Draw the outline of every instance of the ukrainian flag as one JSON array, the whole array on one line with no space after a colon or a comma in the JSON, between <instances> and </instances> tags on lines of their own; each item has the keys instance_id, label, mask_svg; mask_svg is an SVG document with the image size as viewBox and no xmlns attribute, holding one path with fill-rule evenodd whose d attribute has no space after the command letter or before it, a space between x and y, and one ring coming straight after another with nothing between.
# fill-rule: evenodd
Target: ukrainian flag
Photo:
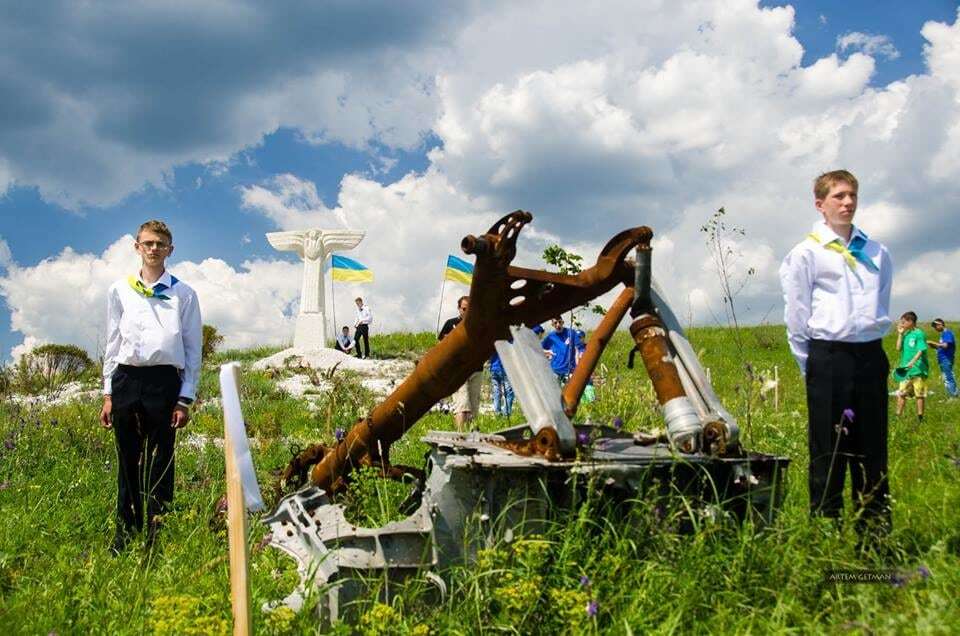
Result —
<instances>
[{"instance_id":1,"label":"ukrainian flag","mask_svg":"<svg viewBox=\"0 0 960 636\"><path fill-rule=\"evenodd\" d=\"M373 273L367 267L356 261L339 255L333 255L331 263L332 267L332 279L337 281L360 282L374 282Z\"/></svg>"},{"instance_id":2,"label":"ukrainian flag","mask_svg":"<svg viewBox=\"0 0 960 636\"><path fill-rule=\"evenodd\" d=\"M471 284L474 267L470 263L449 254L444 276L445 279L469 285Z\"/></svg>"}]
</instances>

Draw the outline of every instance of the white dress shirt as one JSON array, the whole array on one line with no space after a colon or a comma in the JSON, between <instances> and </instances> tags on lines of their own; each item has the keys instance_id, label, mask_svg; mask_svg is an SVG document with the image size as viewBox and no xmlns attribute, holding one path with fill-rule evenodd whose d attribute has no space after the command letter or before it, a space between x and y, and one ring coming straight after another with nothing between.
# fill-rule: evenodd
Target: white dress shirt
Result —
<instances>
[{"instance_id":1,"label":"white dress shirt","mask_svg":"<svg viewBox=\"0 0 960 636\"><path fill-rule=\"evenodd\" d=\"M371 325L372 321L372 314L370 308L365 304L357 310L357 319L355 325L356 326L363 324Z\"/></svg>"},{"instance_id":2,"label":"white dress shirt","mask_svg":"<svg viewBox=\"0 0 960 636\"><path fill-rule=\"evenodd\" d=\"M801 370L805 374L810 339L858 343L881 339L890 327L889 305L893 274L893 265L888 251L884 245L867 237L862 231L854 226L850 238L860 235L866 242L862 251L876 266L875 271L857 259L852 269L843 255L824 246L837 239L845 246L849 245L822 221L815 224L811 233L819 237L819 242L808 237L793 248L784 259L779 271L785 304L785 320L790 348Z\"/></svg>"},{"instance_id":3,"label":"white dress shirt","mask_svg":"<svg viewBox=\"0 0 960 636\"><path fill-rule=\"evenodd\" d=\"M179 369L182 381L180 396L194 399L200 371L202 340L202 324L199 303L195 291L181 280L173 284L169 272L165 272L154 284L143 284L149 289L161 283L167 287L158 293L167 296L167 300L145 297L132 288L126 278L116 281L108 290L107 333L103 370L104 380L104 394L112 394L112 376L118 364L142 367L148 366L171 365Z\"/></svg>"},{"instance_id":4,"label":"white dress shirt","mask_svg":"<svg viewBox=\"0 0 960 636\"><path fill-rule=\"evenodd\" d=\"M337 336L337 340L340 345L342 349L350 349L354 344L353 339L348 335L343 335L342 333Z\"/></svg>"}]
</instances>

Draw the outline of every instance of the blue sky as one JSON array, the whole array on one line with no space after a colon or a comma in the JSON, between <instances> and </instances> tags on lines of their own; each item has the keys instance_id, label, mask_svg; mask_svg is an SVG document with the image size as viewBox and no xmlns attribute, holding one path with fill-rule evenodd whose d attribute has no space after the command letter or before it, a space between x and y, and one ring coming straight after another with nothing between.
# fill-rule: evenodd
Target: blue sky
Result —
<instances>
[{"instance_id":1,"label":"blue sky","mask_svg":"<svg viewBox=\"0 0 960 636\"><path fill-rule=\"evenodd\" d=\"M794 32L804 47L803 65L835 52L838 38L849 32L886 35L901 55L896 59L885 59L878 66L870 84L882 86L912 74L918 74L924 71L922 48L924 41L919 32L924 23L930 20L950 22L956 17L957 3L943 0L918 0L910 3L891 0L841 2L823 0L791 3L763 1L761 6L780 6L792 3L796 10L796 26Z\"/></svg>"},{"instance_id":2,"label":"blue sky","mask_svg":"<svg viewBox=\"0 0 960 636\"><path fill-rule=\"evenodd\" d=\"M767 249L745 255L773 269L788 242L761 210L801 205L806 184L766 187L767 202L749 201L750 152L765 166L800 172L818 169L822 152L797 140L830 134L814 124L819 113L835 119L832 156L873 176L879 232L890 232L931 190L911 194L887 176L897 172L896 161L914 151L905 132L913 120L929 122L931 145L956 123L954 78L928 77L920 30L929 20L951 28L958 16L955 2L795 2L793 31L783 24L782 2L732 2L661 20L657 14L578 16L577 3L559 4L522 45L525 4L502 7L452 3L439 13L428 3L334 3L322 11L307 3L282 12L252 2L224 17L216 5L197 4L189 16L153 5L90 16L83 7L0 7L0 104L0 233L19 272L0 309L0 351L5 355L28 336L90 344L90 338L34 315L59 306L25 303L30 271L40 277L42 260L57 261L65 248L100 259L107 249L146 218L163 217L175 230L175 261L221 260L240 278L245 261L295 261L269 248L263 233L306 221L337 224L335 211L370 224L368 239L350 256L418 277L421 247L392 243L393 237L424 237L437 261L454 252L464 229L477 233L500 213L524 206L541 214L531 249L556 239L590 254L638 208L663 235L663 255L701 241L694 231L710 208L733 204ZM745 116L700 102L696 85L670 97L674 105L656 116L655 90L672 91L662 80L677 63L709 77L729 59L731 78L747 64L773 84L789 76L797 100L777 98ZM370 288L399 328L429 327L431 283L393 301L396 288ZM672 263L664 271L694 313L711 305L709 276ZM884 116L905 130L897 155L880 165L865 161ZM36 38L73 25L73 41L97 43L77 50L37 49ZM805 69L836 53L840 58L834 76L853 86L848 94ZM791 148L775 150L735 127L751 117ZM778 295L767 279L746 294L748 306L763 314ZM611 126L626 125L617 108L628 114L628 134L594 145ZM302 190L307 200L283 199L278 175ZM950 180L932 168L931 187L951 198ZM911 259L940 258L905 236ZM887 86L910 76L926 78L909 84L913 100ZM311 26L343 33L320 44ZM218 308L224 329L244 322L241 308L231 320ZM955 222L945 207L931 212L941 225ZM799 63L791 62L790 36L804 49ZM751 79L727 100L750 99ZM864 35L843 50L837 41L851 33ZM933 246L952 259L956 243ZM406 211L404 200L437 209ZM264 207L272 195L286 216ZM921 100L937 112L913 112ZM637 135L631 148L617 145L631 134ZM834 91L818 96L815 80ZM11 314L19 315L21 330L12 330ZM95 300L81 312L102 312ZM628 81L652 90L627 91ZM394 263L388 251L409 252ZM277 327L263 326L267 341ZM703 120L727 124L701 128Z\"/></svg>"}]
</instances>

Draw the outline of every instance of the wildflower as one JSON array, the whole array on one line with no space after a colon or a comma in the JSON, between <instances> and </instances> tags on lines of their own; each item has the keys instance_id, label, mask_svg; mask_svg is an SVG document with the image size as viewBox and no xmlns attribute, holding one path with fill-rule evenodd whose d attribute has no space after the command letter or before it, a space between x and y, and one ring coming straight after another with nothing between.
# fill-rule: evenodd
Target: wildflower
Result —
<instances>
[{"instance_id":1,"label":"wildflower","mask_svg":"<svg viewBox=\"0 0 960 636\"><path fill-rule=\"evenodd\" d=\"M346 437L346 433L345 429L341 427L337 427L334 432L335 438L338 443L343 441Z\"/></svg>"},{"instance_id":2,"label":"wildflower","mask_svg":"<svg viewBox=\"0 0 960 636\"><path fill-rule=\"evenodd\" d=\"M622 428L624 423L622 418L618 416L613 418L612 424L614 429L615 428L619 432Z\"/></svg>"},{"instance_id":3,"label":"wildflower","mask_svg":"<svg viewBox=\"0 0 960 636\"><path fill-rule=\"evenodd\" d=\"M582 575L580 578L580 586L582 587L586 587L590 586L591 582L590 578L586 575Z\"/></svg>"},{"instance_id":4,"label":"wildflower","mask_svg":"<svg viewBox=\"0 0 960 636\"><path fill-rule=\"evenodd\" d=\"M8 438L4 441L4 445L7 450L12 450L15 448L15 444L13 440Z\"/></svg>"},{"instance_id":5,"label":"wildflower","mask_svg":"<svg viewBox=\"0 0 960 636\"><path fill-rule=\"evenodd\" d=\"M258 552L264 549L269 545L272 538L272 533L268 531L258 544L254 550Z\"/></svg>"},{"instance_id":6,"label":"wildflower","mask_svg":"<svg viewBox=\"0 0 960 636\"><path fill-rule=\"evenodd\" d=\"M926 580L932 576L931 571L924 565L922 565L918 568L917 573L922 580Z\"/></svg>"},{"instance_id":7,"label":"wildflower","mask_svg":"<svg viewBox=\"0 0 960 636\"><path fill-rule=\"evenodd\" d=\"M907 578L900 573L893 573L890 578L890 582L894 587L901 588L906 586L907 582Z\"/></svg>"},{"instance_id":8,"label":"wildflower","mask_svg":"<svg viewBox=\"0 0 960 636\"><path fill-rule=\"evenodd\" d=\"M590 600L587 604L585 610L589 617L595 617L598 611L598 604L596 600Z\"/></svg>"},{"instance_id":9,"label":"wildflower","mask_svg":"<svg viewBox=\"0 0 960 636\"><path fill-rule=\"evenodd\" d=\"M849 433L848 427L843 426L845 422L853 423L854 419L854 411L849 408L843 409L843 411L839 422L833 427L838 435L842 433L845 435Z\"/></svg>"},{"instance_id":10,"label":"wildflower","mask_svg":"<svg viewBox=\"0 0 960 636\"><path fill-rule=\"evenodd\" d=\"M580 445L587 445L589 442L589 437L588 433L584 432L578 432L577 437L577 443Z\"/></svg>"},{"instance_id":11,"label":"wildflower","mask_svg":"<svg viewBox=\"0 0 960 636\"><path fill-rule=\"evenodd\" d=\"M0 485L0 492L9 488L9 481L3 481Z\"/></svg>"}]
</instances>

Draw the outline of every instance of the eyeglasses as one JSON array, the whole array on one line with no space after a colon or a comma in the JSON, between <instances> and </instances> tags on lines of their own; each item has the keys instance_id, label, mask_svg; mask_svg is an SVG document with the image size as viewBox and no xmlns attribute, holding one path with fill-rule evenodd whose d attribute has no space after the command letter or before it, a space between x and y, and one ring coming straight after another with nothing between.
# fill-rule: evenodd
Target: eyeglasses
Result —
<instances>
[{"instance_id":1,"label":"eyeglasses","mask_svg":"<svg viewBox=\"0 0 960 636\"><path fill-rule=\"evenodd\" d=\"M139 243L137 244L149 250L165 250L169 248L170 244L165 242L155 241L144 241Z\"/></svg>"}]
</instances>

